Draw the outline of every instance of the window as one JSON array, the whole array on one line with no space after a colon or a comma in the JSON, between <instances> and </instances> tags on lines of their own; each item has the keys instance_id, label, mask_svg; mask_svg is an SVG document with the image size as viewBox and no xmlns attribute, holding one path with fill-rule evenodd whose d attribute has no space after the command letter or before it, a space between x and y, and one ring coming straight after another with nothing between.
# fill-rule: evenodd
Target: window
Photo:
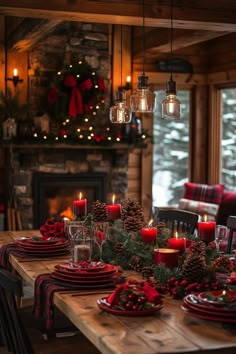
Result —
<instances>
[{"instance_id":1,"label":"window","mask_svg":"<svg viewBox=\"0 0 236 354\"><path fill-rule=\"evenodd\" d=\"M169 121L161 119L161 103L165 96L164 91L156 91L158 106L154 114L153 133L154 137L153 156L153 183L152 187L153 201L153 206L161 206L176 205L183 194L183 185L188 179L188 161L189 139L190 92L187 90L178 90L178 98L181 102L181 121Z\"/></svg>"},{"instance_id":2,"label":"window","mask_svg":"<svg viewBox=\"0 0 236 354\"><path fill-rule=\"evenodd\" d=\"M222 114L222 128L221 151L221 183L224 184L227 190L236 190L236 134L235 136L236 128L236 88L221 89Z\"/></svg>"}]
</instances>

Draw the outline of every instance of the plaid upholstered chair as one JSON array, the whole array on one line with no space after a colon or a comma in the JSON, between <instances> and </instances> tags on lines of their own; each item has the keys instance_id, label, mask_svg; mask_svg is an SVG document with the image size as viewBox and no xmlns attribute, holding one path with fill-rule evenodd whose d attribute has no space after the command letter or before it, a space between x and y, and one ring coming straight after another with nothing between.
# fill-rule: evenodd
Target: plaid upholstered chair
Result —
<instances>
[{"instance_id":1,"label":"plaid upholstered chair","mask_svg":"<svg viewBox=\"0 0 236 354\"><path fill-rule=\"evenodd\" d=\"M229 230L228 240L227 249L227 253L231 253L233 240L234 232L236 232L236 216L229 216L227 220L227 226Z\"/></svg>"}]
</instances>

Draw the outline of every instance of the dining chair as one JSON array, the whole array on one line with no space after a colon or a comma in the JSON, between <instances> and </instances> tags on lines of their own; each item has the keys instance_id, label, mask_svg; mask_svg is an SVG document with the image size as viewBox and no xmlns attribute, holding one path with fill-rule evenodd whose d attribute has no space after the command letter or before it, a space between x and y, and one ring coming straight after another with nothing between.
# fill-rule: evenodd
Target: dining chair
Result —
<instances>
[{"instance_id":1,"label":"dining chair","mask_svg":"<svg viewBox=\"0 0 236 354\"><path fill-rule=\"evenodd\" d=\"M53 354L63 354L71 352L77 352L78 348L84 354L99 354L100 352L81 332L77 332L78 334L71 337L65 337L59 338L55 337L50 337L46 341L37 325L32 314L32 307L28 306L24 308L18 308L16 300L16 297L21 297L23 294L23 288L21 279L17 275L12 273L5 269L0 268L0 354L6 354L10 353L17 354Z\"/></svg>"},{"instance_id":2,"label":"dining chair","mask_svg":"<svg viewBox=\"0 0 236 354\"><path fill-rule=\"evenodd\" d=\"M172 233L176 231L179 233L184 232L191 234L193 234L197 227L197 224L199 219L199 215L195 213L177 209L159 208L155 208L154 222L156 223L161 221L166 223L166 226L170 229Z\"/></svg>"},{"instance_id":3,"label":"dining chair","mask_svg":"<svg viewBox=\"0 0 236 354\"><path fill-rule=\"evenodd\" d=\"M233 235L235 231L236 233L236 216L228 216L227 220L227 224L226 225L229 230L228 240L227 249L227 253L231 253L232 246L233 240Z\"/></svg>"}]
</instances>

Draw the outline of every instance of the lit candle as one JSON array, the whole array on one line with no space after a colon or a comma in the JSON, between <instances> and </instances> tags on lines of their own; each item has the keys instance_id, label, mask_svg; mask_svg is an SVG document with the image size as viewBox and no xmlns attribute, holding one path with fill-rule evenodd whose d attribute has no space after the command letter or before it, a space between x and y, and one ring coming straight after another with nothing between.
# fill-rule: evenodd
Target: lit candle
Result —
<instances>
[{"instance_id":1,"label":"lit candle","mask_svg":"<svg viewBox=\"0 0 236 354\"><path fill-rule=\"evenodd\" d=\"M169 239L168 238L168 242L169 248L179 250L182 254L185 250L186 246L186 239L183 237L179 238L178 236L178 232L175 232L175 237L173 237Z\"/></svg>"},{"instance_id":2,"label":"lit candle","mask_svg":"<svg viewBox=\"0 0 236 354\"><path fill-rule=\"evenodd\" d=\"M141 229L141 234L142 238L145 243L155 243L157 235L157 228L152 226L153 220L151 219L148 224L148 226Z\"/></svg>"},{"instance_id":3,"label":"lit candle","mask_svg":"<svg viewBox=\"0 0 236 354\"><path fill-rule=\"evenodd\" d=\"M173 268L178 266L178 258L179 250L173 249L155 249L154 252L154 261L155 265L162 264L169 268Z\"/></svg>"},{"instance_id":4,"label":"lit candle","mask_svg":"<svg viewBox=\"0 0 236 354\"><path fill-rule=\"evenodd\" d=\"M79 200L74 200L73 203L73 211L74 215L78 217L82 216L86 216L87 214L87 199L82 199L82 193L80 193L79 198Z\"/></svg>"},{"instance_id":5,"label":"lit candle","mask_svg":"<svg viewBox=\"0 0 236 354\"><path fill-rule=\"evenodd\" d=\"M13 77L17 77L18 75L18 69L14 68L13 71Z\"/></svg>"},{"instance_id":6,"label":"lit candle","mask_svg":"<svg viewBox=\"0 0 236 354\"><path fill-rule=\"evenodd\" d=\"M204 219L204 221L198 222L198 238L208 243L215 240L215 239L216 221L207 221L207 216L205 215L203 219Z\"/></svg>"},{"instance_id":7,"label":"lit candle","mask_svg":"<svg viewBox=\"0 0 236 354\"><path fill-rule=\"evenodd\" d=\"M113 220L122 218L121 217L121 204L115 204L115 195L113 195L112 200L112 204L108 205L107 206L107 216L108 220Z\"/></svg>"}]
</instances>

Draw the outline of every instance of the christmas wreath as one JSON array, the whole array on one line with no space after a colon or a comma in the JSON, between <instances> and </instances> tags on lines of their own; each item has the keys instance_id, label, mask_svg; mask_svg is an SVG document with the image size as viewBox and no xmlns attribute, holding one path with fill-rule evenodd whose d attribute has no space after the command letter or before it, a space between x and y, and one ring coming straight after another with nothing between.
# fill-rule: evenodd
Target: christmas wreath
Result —
<instances>
[{"instance_id":1,"label":"christmas wreath","mask_svg":"<svg viewBox=\"0 0 236 354\"><path fill-rule=\"evenodd\" d=\"M50 89L47 96L47 110L53 120L64 122L66 118L70 118L74 119L95 116L103 109L105 100L105 93L106 89L103 77L98 74L88 63L82 60L76 62L66 66L58 72Z\"/></svg>"}]
</instances>

